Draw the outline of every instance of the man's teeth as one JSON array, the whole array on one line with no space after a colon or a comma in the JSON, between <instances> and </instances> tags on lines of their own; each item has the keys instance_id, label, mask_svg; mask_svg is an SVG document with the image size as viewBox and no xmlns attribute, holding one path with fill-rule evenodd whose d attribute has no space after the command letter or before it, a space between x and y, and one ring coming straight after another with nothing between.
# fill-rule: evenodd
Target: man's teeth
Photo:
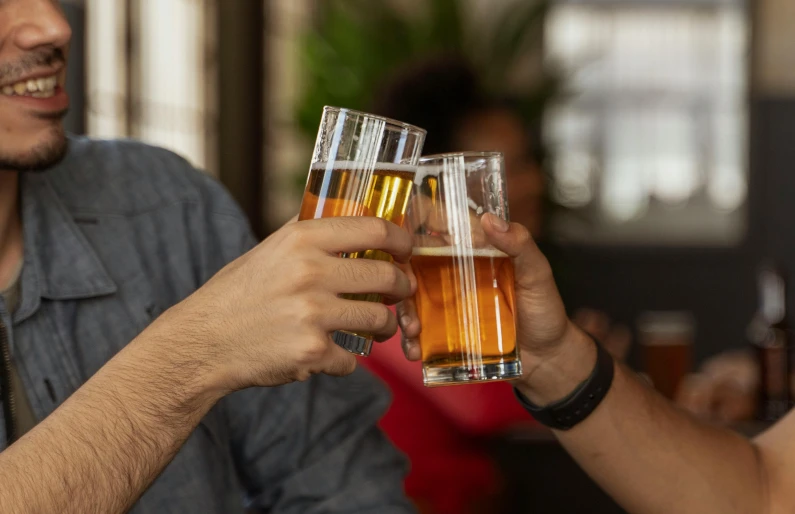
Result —
<instances>
[{"instance_id":1,"label":"man's teeth","mask_svg":"<svg viewBox=\"0 0 795 514\"><path fill-rule=\"evenodd\" d=\"M28 96L36 98L49 98L54 96L58 81L56 76L43 78L33 79L2 87L0 91L3 95L10 96L16 95L19 96Z\"/></svg>"}]
</instances>

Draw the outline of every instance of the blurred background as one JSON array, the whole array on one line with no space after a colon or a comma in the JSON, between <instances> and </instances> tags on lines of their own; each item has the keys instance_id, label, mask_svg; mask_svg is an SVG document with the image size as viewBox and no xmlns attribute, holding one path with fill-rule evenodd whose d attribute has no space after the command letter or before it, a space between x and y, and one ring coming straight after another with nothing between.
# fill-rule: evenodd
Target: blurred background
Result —
<instances>
[{"instance_id":1,"label":"blurred background","mask_svg":"<svg viewBox=\"0 0 795 514\"><path fill-rule=\"evenodd\" d=\"M240 203L260 236L265 236L297 212L323 104L368 110L378 103L378 92L412 65L445 55L464 59L493 98L510 98L511 109L521 120L535 160L544 177L544 237L569 308L594 308L632 329L635 341L627 360L641 371L650 372L642 349L648 331L683 334L689 348L685 372L696 370L710 356L750 346L747 328L759 306L757 275L761 263L776 263L783 275L795 275L795 175L790 171L795 158L795 36L790 36L795 5L789 0L267 0L63 0L75 33L68 84L74 105L67 122L70 131L103 138L132 137L172 149L224 182ZM559 474L526 472L523 484L510 484L514 491L530 489L562 503L506 503L505 512L535 507L537 512L619 512L588 483L553 446L540 444L532 433L511 443L525 446L541 468L558 470ZM581 510L566 483L582 488L583 505L597 497L605 506ZM495 454L504 456L517 446L496 446Z\"/></svg>"}]
</instances>

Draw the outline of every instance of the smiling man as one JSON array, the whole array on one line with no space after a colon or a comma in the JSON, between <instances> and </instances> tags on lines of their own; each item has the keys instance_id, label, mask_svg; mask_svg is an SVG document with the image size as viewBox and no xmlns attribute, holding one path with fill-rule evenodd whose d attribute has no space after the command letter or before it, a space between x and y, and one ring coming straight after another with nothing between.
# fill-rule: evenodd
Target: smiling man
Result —
<instances>
[{"instance_id":1,"label":"smiling man","mask_svg":"<svg viewBox=\"0 0 795 514\"><path fill-rule=\"evenodd\" d=\"M4 41L12 37L17 47L17 53L5 48L8 55L16 54L15 58L0 60L0 133L0 169L20 170L45 167L55 164L64 156L67 146L62 121L68 110L69 100L64 88L66 73L66 55L71 35L71 31L65 19L61 18L52 27L42 28L34 24L19 24L14 34L5 34ZM37 6L32 2L24 8L26 17L47 16L46 10L52 10L52 6ZM0 23L8 24L12 5L4 8L9 14L0 13ZM41 46L42 38L46 38L50 43ZM5 4L15 3L8 0Z\"/></svg>"},{"instance_id":2,"label":"smiling man","mask_svg":"<svg viewBox=\"0 0 795 514\"><path fill-rule=\"evenodd\" d=\"M403 461L374 425L389 401L372 377L356 370L354 357L332 343L328 334L338 329L371 332L385 339L395 333L397 322L386 306L340 299L340 293L379 292L398 301L411 293L412 283L396 266L384 262L338 259L338 253L379 247L404 263L411 253L410 237L393 225L370 218L307 221L286 226L257 246L238 208L219 185L170 152L132 142L94 141L66 136L61 123L70 102L63 87L71 32L56 0L0 0L0 404L0 509L4 513L78 513L97 512L196 513L273 512L402 513L412 511L402 492Z\"/></svg>"}]
</instances>

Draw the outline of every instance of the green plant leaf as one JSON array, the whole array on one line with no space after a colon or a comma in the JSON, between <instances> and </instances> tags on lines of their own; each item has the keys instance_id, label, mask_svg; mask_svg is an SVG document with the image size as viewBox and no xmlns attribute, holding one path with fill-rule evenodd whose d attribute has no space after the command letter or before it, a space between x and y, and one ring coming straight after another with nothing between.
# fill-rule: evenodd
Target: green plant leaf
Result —
<instances>
[{"instance_id":1,"label":"green plant leaf","mask_svg":"<svg viewBox=\"0 0 795 514\"><path fill-rule=\"evenodd\" d=\"M314 139L323 105L335 105L358 109L366 109L376 88L392 72L411 60L445 52L462 54L476 65L480 74L495 88L503 87L510 73L527 53L539 49L544 19L550 6L550 0L516 1L497 16L493 24L464 24L464 0L425 0L421 13L411 15L397 9L387 0L323 0L318 2L319 17L314 25L300 40L301 60L306 84L295 112L298 125L309 141ZM551 75L542 79L534 89L523 93L521 112L531 122L540 118L543 107L558 89L560 81Z\"/></svg>"}]
</instances>

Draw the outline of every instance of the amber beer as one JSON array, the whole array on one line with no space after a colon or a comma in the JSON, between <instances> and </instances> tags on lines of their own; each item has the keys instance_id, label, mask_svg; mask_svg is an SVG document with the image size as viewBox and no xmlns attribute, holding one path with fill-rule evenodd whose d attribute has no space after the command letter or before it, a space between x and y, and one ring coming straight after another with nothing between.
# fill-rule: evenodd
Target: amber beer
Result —
<instances>
[{"instance_id":1,"label":"amber beer","mask_svg":"<svg viewBox=\"0 0 795 514\"><path fill-rule=\"evenodd\" d=\"M656 389L669 399L674 399L681 384L692 368L692 354L694 321L688 313L678 312L652 312L642 315L640 325L640 340L643 350L644 370Z\"/></svg>"},{"instance_id":2,"label":"amber beer","mask_svg":"<svg viewBox=\"0 0 795 514\"><path fill-rule=\"evenodd\" d=\"M418 281L418 290L415 297L419 318L424 320L420 340L426 385L460 383L482 380L488 369L498 369L518 361L516 343L514 277L513 263L507 255L492 249L467 250L453 247L415 247L411 265Z\"/></svg>"},{"instance_id":3,"label":"amber beer","mask_svg":"<svg viewBox=\"0 0 795 514\"><path fill-rule=\"evenodd\" d=\"M416 167L393 164L376 164L373 170L352 169L351 163L337 162L328 170L325 163L314 164L309 174L298 220L345 216L374 216L386 219L398 225L402 225L416 172Z\"/></svg>"},{"instance_id":4,"label":"amber beer","mask_svg":"<svg viewBox=\"0 0 795 514\"><path fill-rule=\"evenodd\" d=\"M377 164L373 170L355 169L350 163L337 162L328 170L325 163L314 164L310 171L299 215L299 220L346 216L373 216L385 219L402 227L407 206L412 190L416 167L393 164ZM348 258L362 258L391 261L393 257L377 249L341 255ZM345 295L348 299L378 302L382 301L381 294L367 294Z\"/></svg>"},{"instance_id":5,"label":"amber beer","mask_svg":"<svg viewBox=\"0 0 795 514\"><path fill-rule=\"evenodd\" d=\"M668 340L659 340L650 344L646 343L643 348L646 372L656 389L667 398L674 399L679 388L692 367L691 343L683 339L670 339Z\"/></svg>"}]
</instances>

